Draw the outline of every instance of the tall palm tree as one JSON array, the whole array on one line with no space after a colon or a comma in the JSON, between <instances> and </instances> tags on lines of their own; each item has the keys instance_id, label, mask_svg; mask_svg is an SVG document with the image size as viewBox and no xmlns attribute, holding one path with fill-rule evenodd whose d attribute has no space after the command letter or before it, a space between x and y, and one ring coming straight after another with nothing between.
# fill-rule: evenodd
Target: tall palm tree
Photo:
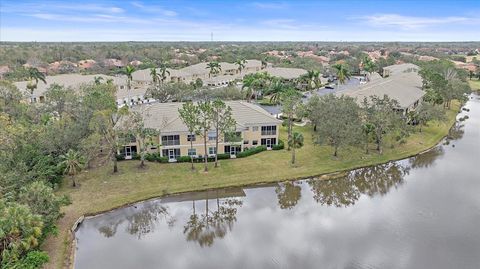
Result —
<instances>
[{"instance_id":1,"label":"tall palm tree","mask_svg":"<svg viewBox=\"0 0 480 269\"><path fill-rule=\"evenodd\" d=\"M268 64L266 56L265 58L261 60L261 68L262 70L266 68L267 68Z\"/></svg>"},{"instance_id":2,"label":"tall palm tree","mask_svg":"<svg viewBox=\"0 0 480 269\"><path fill-rule=\"evenodd\" d=\"M275 104L276 104L280 101L280 97L281 95L287 88L283 81L282 81L279 79L273 79L268 89L265 93L266 95L270 95L270 103Z\"/></svg>"},{"instance_id":3,"label":"tall palm tree","mask_svg":"<svg viewBox=\"0 0 480 269\"><path fill-rule=\"evenodd\" d=\"M245 59L240 59L236 61L235 62L234 64L238 66L237 70L238 70L240 74L241 72L245 67L246 61Z\"/></svg>"},{"instance_id":4,"label":"tall palm tree","mask_svg":"<svg viewBox=\"0 0 480 269\"><path fill-rule=\"evenodd\" d=\"M367 80L371 80L370 79L371 74L375 71L377 67L375 63L371 58L367 56L367 57L364 58L363 65L363 69L368 73Z\"/></svg>"},{"instance_id":5,"label":"tall palm tree","mask_svg":"<svg viewBox=\"0 0 480 269\"><path fill-rule=\"evenodd\" d=\"M288 142L290 147L292 150L292 156L291 163L294 164L295 164L295 149L301 148L304 144L304 138L302 134L298 132L294 132L290 138Z\"/></svg>"},{"instance_id":6,"label":"tall palm tree","mask_svg":"<svg viewBox=\"0 0 480 269\"><path fill-rule=\"evenodd\" d=\"M310 70L310 72L309 70L305 76L305 79L307 83L307 88L308 90L312 90L321 87L320 72L316 70Z\"/></svg>"},{"instance_id":7,"label":"tall palm tree","mask_svg":"<svg viewBox=\"0 0 480 269\"><path fill-rule=\"evenodd\" d=\"M64 174L70 176L72 181L72 186L76 188L76 184L74 176L78 174L82 169L84 165L84 161L82 156L81 156L79 152L78 152L71 149L65 154L60 156L61 161L60 164L64 169Z\"/></svg>"},{"instance_id":8,"label":"tall palm tree","mask_svg":"<svg viewBox=\"0 0 480 269\"><path fill-rule=\"evenodd\" d=\"M161 63L159 67L160 73L160 79L162 83L167 79L167 73L169 77L170 76L170 72L167 67L167 65L162 63L162 65Z\"/></svg>"},{"instance_id":9,"label":"tall palm tree","mask_svg":"<svg viewBox=\"0 0 480 269\"><path fill-rule=\"evenodd\" d=\"M210 79L211 75L215 75L219 73L221 70L221 65L217 62L214 61L212 62L207 63L206 69L210 69L209 73L209 77Z\"/></svg>"},{"instance_id":10,"label":"tall palm tree","mask_svg":"<svg viewBox=\"0 0 480 269\"><path fill-rule=\"evenodd\" d=\"M32 99L34 90L37 88L39 80L46 84L47 83L46 80L45 74L41 72L36 68L32 67L29 67L27 70L29 81L26 86L29 91L30 91L31 97Z\"/></svg>"},{"instance_id":11,"label":"tall palm tree","mask_svg":"<svg viewBox=\"0 0 480 269\"><path fill-rule=\"evenodd\" d=\"M128 100L127 104L131 103L130 102L130 98L131 82L133 78L133 76L132 75L135 70L134 66L128 65L125 67L125 73L127 77L127 89L128 95L127 93Z\"/></svg>"},{"instance_id":12,"label":"tall palm tree","mask_svg":"<svg viewBox=\"0 0 480 269\"><path fill-rule=\"evenodd\" d=\"M346 80L350 79L350 73L347 67L343 64L338 63L338 64L333 65L333 67L336 71L337 79L337 89L339 86L339 84L345 84Z\"/></svg>"},{"instance_id":13,"label":"tall palm tree","mask_svg":"<svg viewBox=\"0 0 480 269\"><path fill-rule=\"evenodd\" d=\"M152 79L154 85L156 86L160 80L161 78L159 73L158 73L156 68L154 67L150 69L150 75Z\"/></svg>"}]
</instances>

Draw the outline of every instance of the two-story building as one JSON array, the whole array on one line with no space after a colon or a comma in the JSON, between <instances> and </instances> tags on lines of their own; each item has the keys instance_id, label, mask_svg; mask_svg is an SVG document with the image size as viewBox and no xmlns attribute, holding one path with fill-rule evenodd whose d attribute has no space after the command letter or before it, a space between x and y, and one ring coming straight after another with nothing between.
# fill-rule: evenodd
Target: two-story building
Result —
<instances>
[{"instance_id":1,"label":"two-story building","mask_svg":"<svg viewBox=\"0 0 480 269\"><path fill-rule=\"evenodd\" d=\"M234 156L238 153L248 148L264 145L269 149L274 145L278 144L279 128L282 122L257 105L242 101L226 101L226 105L231 107L233 117L236 122L236 131L234 139L221 137L219 141L219 148L215 148L216 133L214 129L210 130L207 135L207 152L205 152L203 136L198 134L191 134L179 115L179 110L184 103L154 103L141 105L131 108L140 111L144 118L144 123L147 128L152 128L158 130L160 134L156 137L149 149L150 152L160 152L162 157L168 157L170 161L174 162L180 156L193 156L198 157L207 155L214 156L215 154L228 153ZM139 144L133 140L128 144L118 153L125 156L126 159L131 159L133 155L137 151ZM193 148L190 146L193 141Z\"/></svg>"}]
</instances>

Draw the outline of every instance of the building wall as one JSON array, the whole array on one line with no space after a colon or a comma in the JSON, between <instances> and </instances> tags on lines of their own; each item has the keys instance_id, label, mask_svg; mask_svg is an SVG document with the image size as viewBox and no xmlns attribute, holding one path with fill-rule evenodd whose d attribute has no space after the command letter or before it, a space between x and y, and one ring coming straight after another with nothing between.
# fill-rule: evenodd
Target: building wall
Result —
<instances>
[{"instance_id":1,"label":"building wall","mask_svg":"<svg viewBox=\"0 0 480 269\"><path fill-rule=\"evenodd\" d=\"M241 131L242 141L238 142L223 142L223 138L219 143L219 147L217 150L217 154L221 154L225 153L224 149L225 145L236 145L241 146L242 151L248 148L256 147L261 145L261 139L264 138L276 139L274 144L278 144L279 130L279 124L275 124L277 130L275 135L261 135L261 125L257 126L258 130L254 131L253 126L249 127L248 130ZM152 152L150 153L160 152L164 149L180 149L180 156L188 156L188 151L191 147L190 143L187 139L188 133L170 133L166 134L162 134L154 139L153 143L157 145L161 144L161 139L162 135L179 135L180 145L162 146L159 147L155 146L150 146L153 147L147 151ZM196 139L193 143L193 147L196 151L196 155L205 155L203 135L196 135ZM207 155L210 147L215 147L215 140L211 140L209 141L207 136ZM138 142L133 142L124 146L135 146L138 150L139 146ZM257 145L252 144L256 139ZM247 144L243 143L248 140Z\"/></svg>"}]
</instances>

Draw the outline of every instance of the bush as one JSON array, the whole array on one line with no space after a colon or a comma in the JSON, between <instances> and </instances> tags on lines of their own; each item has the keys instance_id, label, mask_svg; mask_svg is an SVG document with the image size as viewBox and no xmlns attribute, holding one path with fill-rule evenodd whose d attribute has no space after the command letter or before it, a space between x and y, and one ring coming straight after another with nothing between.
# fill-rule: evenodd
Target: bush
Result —
<instances>
[{"instance_id":1,"label":"bush","mask_svg":"<svg viewBox=\"0 0 480 269\"><path fill-rule=\"evenodd\" d=\"M217 159L221 160L226 159L230 159L230 154L226 153L222 153L224 154L219 154L217 155Z\"/></svg>"},{"instance_id":2,"label":"bush","mask_svg":"<svg viewBox=\"0 0 480 269\"><path fill-rule=\"evenodd\" d=\"M122 161L125 160L125 156L120 154L117 154L116 157L117 162L118 161Z\"/></svg>"},{"instance_id":3,"label":"bush","mask_svg":"<svg viewBox=\"0 0 480 269\"><path fill-rule=\"evenodd\" d=\"M264 145L252 148L251 148L237 154L237 158L242 158L250 156L254 154L261 153L259 152L265 151L267 150L266 146L262 146Z\"/></svg>"},{"instance_id":4,"label":"bush","mask_svg":"<svg viewBox=\"0 0 480 269\"><path fill-rule=\"evenodd\" d=\"M281 140L279 140L277 145L273 145L272 148L272 150L281 150L285 148L284 142Z\"/></svg>"},{"instance_id":5,"label":"bush","mask_svg":"<svg viewBox=\"0 0 480 269\"><path fill-rule=\"evenodd\" d=\"M141 156L135 152L134 152L132 156L132 160L140 160L141 158Z\"/></svg>"},{"instance_id":6,"label":"bush","mask_svg":"<svg viewBox=\"0 0 480 269\"><path fill-rule=\"evenodd\" d=\"M191 157L189 156L181 156L177 158L177 162L191 162Z\"/></svg>"},{"instance_id":7,"label":"bush","mask_svg":"<svg viewBox=\"0 0 480 269\"><path fill-rule=\"evenodd\" d=\"M33 269L40 268L44 267L42 266L49 261L49 257L45 252L41 251L31 251L27 253L26 257L21 260L18 268Z\"/></svg>"}]
</instances>

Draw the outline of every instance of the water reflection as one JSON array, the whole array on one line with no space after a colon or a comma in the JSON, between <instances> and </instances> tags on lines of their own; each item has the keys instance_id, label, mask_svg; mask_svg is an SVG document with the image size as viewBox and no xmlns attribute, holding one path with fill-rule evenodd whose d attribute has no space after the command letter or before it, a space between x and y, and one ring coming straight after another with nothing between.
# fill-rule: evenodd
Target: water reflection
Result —
<instances>
[{"instance_id":1,"label":"water reflection","mask_svg":"<svg viewBox=\"0 0 480 269\"><path fill-rule=\"evenodd\" d=\"M301 197L301 187L297 184L299 183L291 182L287 182L283 183L279 183L275 190L278 199L278 203L281 209L290 209L294 208L297 204Z\"/></svg>"},{"instance_id":2,"label":"water reflection","mask_svg":"<svg viewBox=\"0 0 480 269\"><path fill-rule=\"evenodd\" d=\"M231 231L234 223L237 219L236 218L237 209L242 206L243 202L241 200L233 198L227 198L220 202L220 199L217 192L216 203L216 210L213 211L209 209L209 201L208 196L205 200L205 212L199 215L196 212L195 200L192 201L192 209L193 213L189 216L188 220L184 226L183 232L185 235L187 241L193 241L198 243L202 247L207 246L207 247L211 246L216 238L222 238L226 235L227 231Z\"/></svg>"},{"instance_id":3,"label":"water reflection","mask_svg":"<svg viewBox=\"0 0 480 269\"><path fill-rule=\"evenodd\" d=\"M356 201L360 198L361 194L365 194L369 196L373 196L377 194L384 195L393 187L397 187L403 183L403 178L408 172L410 167L399 162L394 162L386 164L363 168L351 171L344 176L329 180L324 180L312 179L308 181L315 201L323 205L339 207L346 207L354 205Z\"/></svg>"},{"instance_id":4,"label":"water reflection","mask_svg":"<svg viewBox=\"0 0 480 269\"><path fill-rule=\"evenodd\" d=\"M444 154L444 151L443 147L436 147L424 153L414 157L410 158L409 161L411 168L427 168L431 166L434 162L437 159Z\"/></svg>"},{"instance_id":5,"label":"water reflection","mask_svg":"<svg viewBox=\"0 0 480 269\"><path fill-rule=\"evenodd\" d=\"M131 214L126 215L125 218L120 218L113 220L98 228L99 232L106 237L113 237L117 232L118 227L125 222L126 226L125 231L132 235L135 235L138 239L142 239L147 234L155 230L158 223L164 220L171 228L174 225L176 220L168 213L168 208L158 203L145 203L137 210Z\"/></svg>"}]
</instances>

